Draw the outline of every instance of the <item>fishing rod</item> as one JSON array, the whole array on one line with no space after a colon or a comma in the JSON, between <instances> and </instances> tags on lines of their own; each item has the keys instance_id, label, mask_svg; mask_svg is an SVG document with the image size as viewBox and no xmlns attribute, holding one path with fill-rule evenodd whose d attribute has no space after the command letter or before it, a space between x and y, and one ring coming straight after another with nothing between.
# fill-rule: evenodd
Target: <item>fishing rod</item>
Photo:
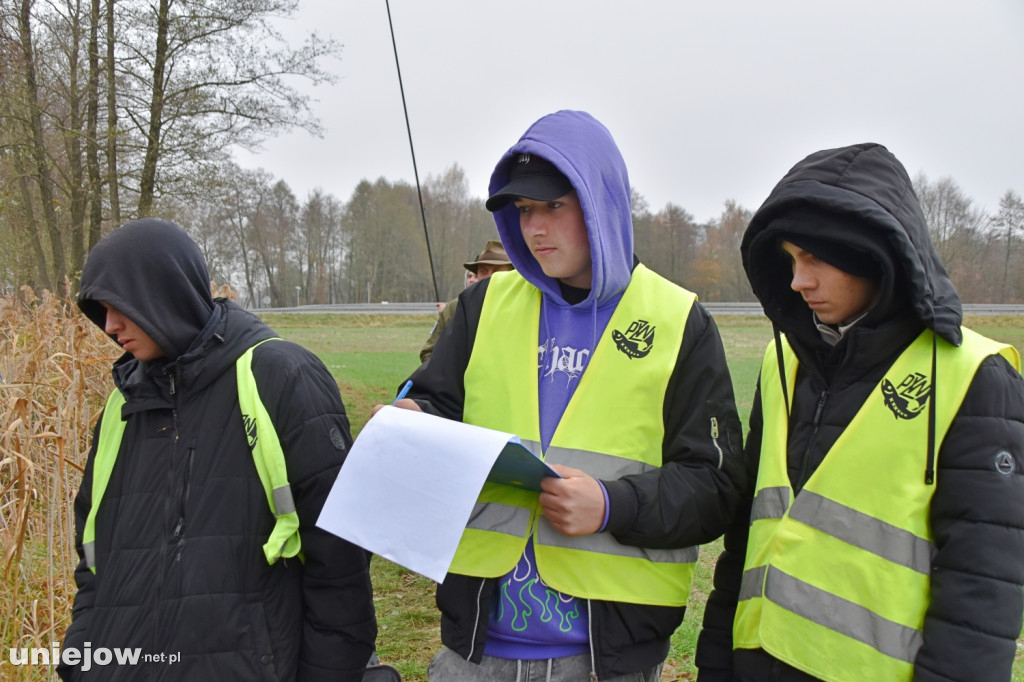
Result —
<instances>
[{"instance_id":1,"label":"fishing rod","mask_svg":"<svg viewBox=\"0 0 1024 682\"><path fill-rule=\"evenodd\" d=\"M432 282L435 295L435 301L441 301L435 273L425 212L415 155L411 130L402 80L397 49L391 16L389 0L385 0L388 16L389 24L399 83L405 120L409 142L417 191L427 250Z\"/></svg>"}]
</instances>

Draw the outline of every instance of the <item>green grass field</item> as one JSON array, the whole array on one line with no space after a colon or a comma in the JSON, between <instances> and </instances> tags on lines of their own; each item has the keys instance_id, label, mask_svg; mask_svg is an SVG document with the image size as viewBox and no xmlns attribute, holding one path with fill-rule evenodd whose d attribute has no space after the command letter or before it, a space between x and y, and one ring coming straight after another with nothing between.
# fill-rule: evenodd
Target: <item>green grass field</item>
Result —
<instances>
[{"instance_id":1,"label":"green grass field","mask_svg":"<svg viewBox=\"0 0 1024 682\"><path fill-rule=\"evenodd\" d=\"M365 423L374 404L391 401L398 386L419 364L418 351L433 325L434 316L375 316L272 314L264 317L283 337L306 346L322 358L339 383L355 436ZM379 626L378 652L382 660L395 666L407 681L426 680L426 665L439 647L438 616L433 603L433 582L376 556L372 569ZM746 425L763 350L771 335L771 326L761 317L723 316L716 318L722 334L742 422ZM692 659L715 560L721 550L721 540L703 547L685 621L676 633L662 679L667 681L695 679ZM966 319L966 324L982 334L1024 349L1024 325L1018 317L977 317ZM1024 682L1024 663L1018 654L1013 680Z\"/></svg>"}]
</instances>

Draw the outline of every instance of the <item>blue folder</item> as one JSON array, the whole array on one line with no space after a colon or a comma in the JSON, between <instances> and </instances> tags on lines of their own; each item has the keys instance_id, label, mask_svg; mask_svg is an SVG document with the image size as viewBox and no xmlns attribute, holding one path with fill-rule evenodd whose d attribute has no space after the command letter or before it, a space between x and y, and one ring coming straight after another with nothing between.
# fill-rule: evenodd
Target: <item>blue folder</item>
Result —
<instances>
[{"instance_id":1,"label":"blue folder","mask_svg":"<svg viewBox=\"0 0 1024 682\"><path fill-rule=\"evenodd\" d=\"M540 481L545 477L550 476L561 477L553 468L520 443L512 441L503 448L486 479L490 482L504 484L536 491L541 491Z\"/></svg>"}]
</instances>

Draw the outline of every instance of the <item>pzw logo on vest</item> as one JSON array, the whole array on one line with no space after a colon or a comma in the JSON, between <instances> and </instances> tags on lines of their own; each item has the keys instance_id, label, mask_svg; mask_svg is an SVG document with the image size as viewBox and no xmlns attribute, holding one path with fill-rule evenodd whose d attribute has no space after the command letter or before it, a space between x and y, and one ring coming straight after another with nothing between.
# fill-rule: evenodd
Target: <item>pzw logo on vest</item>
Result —
<instances>
[{"instance_id":1,"label":"pzw logo on vest","mask_svg":"<svg viewBox=\"0 0 1024 682\"><path fill-rule=\"evenodd\" d=\"M256 420L248 415L243 413L242 418L250 449L254 449L258 440L257 427Z\"/></svg>"},{"instance_id":2,"label":"pzw logo on vest","mask_svg":"<svg viewBox=\"0 0 1024 682\"><path fill-rule=\"evenodd\" d=\"M932 387L928 377L920 373L911 373L898 386L894 386L886 377L882 381L882 394L886 405L897 419L912 419L922 412L927 405L928 400L931 395Z\"/></svg>"},{"instance_id":3,"label":"pzw logo on vest","mask_svg":"<svg viewBox=\"0 0 1024 682\"><path fill-rule=\"evenodd\" d=\"M648 355L652 348L656 327L645 320L640 319L632 322L625 333L613 329L613 338L618 349L630 358L642 358Z\"/></svg>"}]
</instances>

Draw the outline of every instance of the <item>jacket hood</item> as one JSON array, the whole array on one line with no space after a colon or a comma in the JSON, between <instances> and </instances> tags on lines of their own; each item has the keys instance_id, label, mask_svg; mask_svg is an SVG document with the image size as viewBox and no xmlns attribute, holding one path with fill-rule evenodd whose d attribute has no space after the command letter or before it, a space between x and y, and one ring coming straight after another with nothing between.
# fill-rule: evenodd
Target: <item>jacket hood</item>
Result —
<instances>
[{"instance_id":1,"label":"jacket hood","mask_svg":"<svg viewBox=\"0 0 1024 682\"><path fill-rule=\"evenodd\" d=\"M198 245L175 223L151 217L130 222L115 230L99 241L89 254L83 270L77 303L83 313L101 329L105 327L106 311L102 303L112 306L129 318L156 342L168 360L173 360L187 352L209 322L214 309L207 266Z\"/></svg>"},{"instance_id":2,"label":"jacket hood","mask_svg":"<svg viewBox=\"0 0 1024 682\"><path fill-rule=\"evenodd\" d=\"M276 333L256 316L230 300L219 298L214 300L214 311L207 325L188 352L171 361L160 359L145 364L126 352L114 365L112 371L114 382L126 399L124 414L152 408L171 407L169 391L169 375L174 374L176 392L199 392L217 380L220 375L234 367L236 361L247 349L264 340L276 337Z\"/></svg>"},{"instance_id":3,"label":"jacket hood","mask_svg":"<svg viewBox=\"0 0 1024 682\"><path fill-rule=\"evenodd\" d=\"M554 164L570 181L578 194L589 236L593 273L591 292L582 305L600 305L619 296L629 283L633 264L633 231L631 219L631 194L625 162L609 131L598 121L585 112L563 110L541 118L500 158L490 179L489 194L493 194L508 183L511 164L518 153L535 154ZM521 232L518 210L510 203L493 214L499 235L516 270L556 302L562 300L559 282L545 274L527 246Z\"/></svg>"},{"instance_id":4,"label":"jacket hood","mask_svg":"<svg viewBox=\"0 0 1024 682\"><path fill-rule=\"evenodd\" d=\"M801 296L790 288L792 274L789 261L779 248L780 237L790 234L833 241L876 260L882 273L882 300L864 321L874 324L907 311L952 344L961 345L962 304L932 242L924 215L905 168L885 147L874 143L864 143L816 152L795 165L777 185L750 221L741 244L743 265L754 292L768 316L781 331L801 335L814 332L811 314Z\"/></svg>"}]
</instances>

